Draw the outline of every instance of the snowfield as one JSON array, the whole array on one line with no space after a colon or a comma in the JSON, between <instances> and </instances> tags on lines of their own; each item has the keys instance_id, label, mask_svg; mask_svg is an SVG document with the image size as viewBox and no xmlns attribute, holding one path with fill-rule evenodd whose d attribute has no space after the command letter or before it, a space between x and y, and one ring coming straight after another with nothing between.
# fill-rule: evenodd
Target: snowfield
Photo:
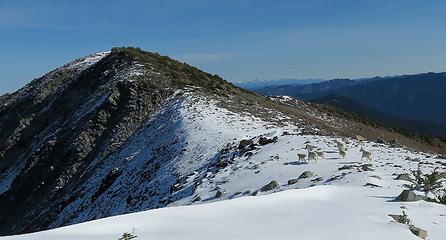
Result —
<instances>
[{"instance_id":1,"label":"snowfield","mask_svg":"<svg viewBox=\"0 0 446 240\"><path fill-rule=\"evenodd\" d=\"M443 239L445 230L446 218L439 215L445 211L443 206L424 202L408 203L404 204L388 201L388 195L379 190L360 187L330 186L319 186L308 188L291 190L264 196L248 197L200 205L166 208L108 218L37 233L0 238L6 240L76 240L80 239L91 240L103 240L118 239L125 232L129 232L141 239L173 240L226 239L267 239L368 239L372 240L381 239L404 240L419 239L410 232L406 226L393 221L384 213L399 213L400 207L404 205L410 217L416 217L416 223L427 228L431 239Z\"/></svg>"},{"instance_id":2,"label":"snowfield","mask_svg":"<svg viewBox=\"0 0 446 240\"><path fill-rule=\"evenodd\" d=\"M186 91L174 97L117 152L106 158L95 160L91 165L104 164L102 171L88 177L76 200L67 205L52 226L78 223L83 221L131 212L141 212L102 219L37 233L0 238L1 240L102 239L118 239L124 232L131 232L139 239L369 239L419 239L409 231L407 226L394 221L387 214L401 214L404 209L413 224L428 231L428 239L446 239L446 206L423 201L413 202L393 202L409 182L395 179L398 174L409 173L419 167L425 174L436 170L444 173L446 160L438 158L435 154L418 152L402 147L397 147L371 142L360 143L356 140L329 136L301 135L300 127L287 124L283 128L246 114L233 113L221 107L215 102ZM298 161L297 154L307 154L305 147L308 143L323 151L324 157L315 162ZM340 159L335 140L343 141L347 149L346 159ZM361 160L360 147L372 152L373 161ZM102 192L97 190L110 175L116 179ZM259 189L274 180L278 184L266 190ZM300 177L303 172L312 171L310 176ZM241 140L248 140L250 144L242 147ZM138 186L131 189L125 186Z\"/></svg>"}]
</instances>

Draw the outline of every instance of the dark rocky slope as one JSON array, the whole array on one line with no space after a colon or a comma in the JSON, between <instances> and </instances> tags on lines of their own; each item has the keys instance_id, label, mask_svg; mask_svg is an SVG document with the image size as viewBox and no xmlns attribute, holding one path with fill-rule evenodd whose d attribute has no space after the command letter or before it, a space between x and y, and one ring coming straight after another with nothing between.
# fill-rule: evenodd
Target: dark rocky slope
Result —
<instances>
[{"instance_id":1,"label":"dark rocky slope","mask_svg":"<svg viewBox=\"0 0 446 240\"><path fill-rule=\"evenodd\" d=\"M224 91L225 82L218 77L209 75L190 66L169 59L154 53L150 53L131 48L115 48L108 54L90 56L76 61L49 73L41 78L35 80L15 93L2 96L0 112L0 179L5 186L9 180L11 187L0 192L0 228L2 233L16 233L37 230L46 225L67 205L75 199L66 199L70 192L75 191L79 182L90 174L86 168L94 158L103 158L117 150L166 99L173 95L175 91L187 85L205 86L213 89L213 84L218 83L220 90ZM42 213L36 209L46 209ZM109 178L114 178L112 173Z\"/></svg>"}]
</instances>

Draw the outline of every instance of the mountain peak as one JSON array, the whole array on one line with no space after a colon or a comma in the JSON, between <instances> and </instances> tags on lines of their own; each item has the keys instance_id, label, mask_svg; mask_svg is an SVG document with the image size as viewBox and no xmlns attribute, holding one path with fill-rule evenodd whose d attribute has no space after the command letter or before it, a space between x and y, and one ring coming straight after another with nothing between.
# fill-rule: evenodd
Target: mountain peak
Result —
<instances>
[{"instance_id":1,"label":"mountain peak","mask_svg":"<svg viewBox=\"0 0 446 240\"><path fill-rule=\"evenodd\" d=\"M217 76L202 71L194 67L155 53L146 52L136 48L114 48L109 52L94 54L69 63L35 80L17 92L1 97L0 116L0 234L22 233L62 226L104 217L143 210L212 200L208 192L201 198L197 192L198 187L219 171L233 171L224 168L235 161L251 164L249 158L253 152L278 141L286 145L288 136L298 139L296 145L324 135L331 138L361 135L368 139L398 139L399 143L427 149L414 140L325 111L319 106L291 98L269 98L260 96L236 87ZM261 165L276 161L274 156L262 155L262 162L248 168L255 169ZM236 192L245 192L253 189L234 189L226 197L243 195ZM239 149L242 143L253 142L244 149ZM290 162L285 162L279 167L289 167ZM297 145L285 149L291 153ZM254 177L260 172L249 172ZM211 184L210 189L217 188Z\"/></svg>"},{"instance_id":2,"label":"mountain peak","mask_svg":"<svg viewBox=\"0 0 446 240\"><path fill-rule=\"evenodd\" d=\"M50 224L56 218L54 214L72 203L64 197L70 196L78 198L79 184L90 174L97 174L98 166L104 166L96 162L108 161L108 156L124 146L129 139L153 120L158 111L173 98L181 101L180 92L193 91L198 95L222 97L239 94L241 90L217 76L206 73L196 68L156 53L146 52L136 48L114 48L109 52L94 54L75 60L36 79L15 93L5 95L0 98L0 200L0 221L3 225L0 230L18 232L34 230ZM31 210L36 207L45 210L36 215ZM66 223L71 217L67 216L60 224ZM34 219L30 224L24 216ZM28 201L37 204L28 206Z\"/></svg>"}]
</instances>

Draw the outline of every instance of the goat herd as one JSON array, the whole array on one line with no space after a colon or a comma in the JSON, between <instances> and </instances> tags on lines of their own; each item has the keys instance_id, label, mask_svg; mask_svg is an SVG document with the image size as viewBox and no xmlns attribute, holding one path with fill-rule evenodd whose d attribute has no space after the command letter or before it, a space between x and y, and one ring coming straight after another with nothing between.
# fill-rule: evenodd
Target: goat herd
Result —
<instances>
[{"instance_id":1,"label":"goat herd","mask_svg":"<svg viewBox=\"0 0 446 240\"><path fill-rule=\"evenodd\" d=\"M319 157L324 159L324 151L321 149L315 146L306 143L305 148L308 152L307 154L298 153L297 155L299 161L309 162L312 161L316 162L317 161ZM339 154L340 158L344 159L347 153L347 148L346 148L344 143L336 139L335 142L338 149ZM361 159L361 160L365 158L367 160L371 161L372 159L372 154L370 151L364 150L362 146L360 150L362 154ZM360 141L360 144L363 145L363 141Z\"/></svg>"}]
</instances>

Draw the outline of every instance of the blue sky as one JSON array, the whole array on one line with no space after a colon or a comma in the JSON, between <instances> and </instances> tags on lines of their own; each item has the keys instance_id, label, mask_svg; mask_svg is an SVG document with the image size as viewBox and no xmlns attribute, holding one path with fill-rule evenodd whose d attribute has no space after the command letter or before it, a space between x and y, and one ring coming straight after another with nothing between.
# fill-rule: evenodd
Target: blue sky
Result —
<instances>
[{"instance_id":1,"label":"blue sky","mask_svg":"<svg viewBox=\"0 0 446 240\"><path fill-rule=\"evenodd\" d=\"M0 2L0 93L16 90L28 82L67 62L90 53L107 50L115 46L138 46L149 51L155 51L189 63L212 73L216 73L231 81L243 81L255 79L289 78L327 78L348 77L352 78L382 75L392 75L434 71L446 71L446 30L446 1L424 0L360 0L254 1L217 1L195 0L171 1L167 0L153 1L92 1L6 0Z\"/></svg>"}]
</instances>

